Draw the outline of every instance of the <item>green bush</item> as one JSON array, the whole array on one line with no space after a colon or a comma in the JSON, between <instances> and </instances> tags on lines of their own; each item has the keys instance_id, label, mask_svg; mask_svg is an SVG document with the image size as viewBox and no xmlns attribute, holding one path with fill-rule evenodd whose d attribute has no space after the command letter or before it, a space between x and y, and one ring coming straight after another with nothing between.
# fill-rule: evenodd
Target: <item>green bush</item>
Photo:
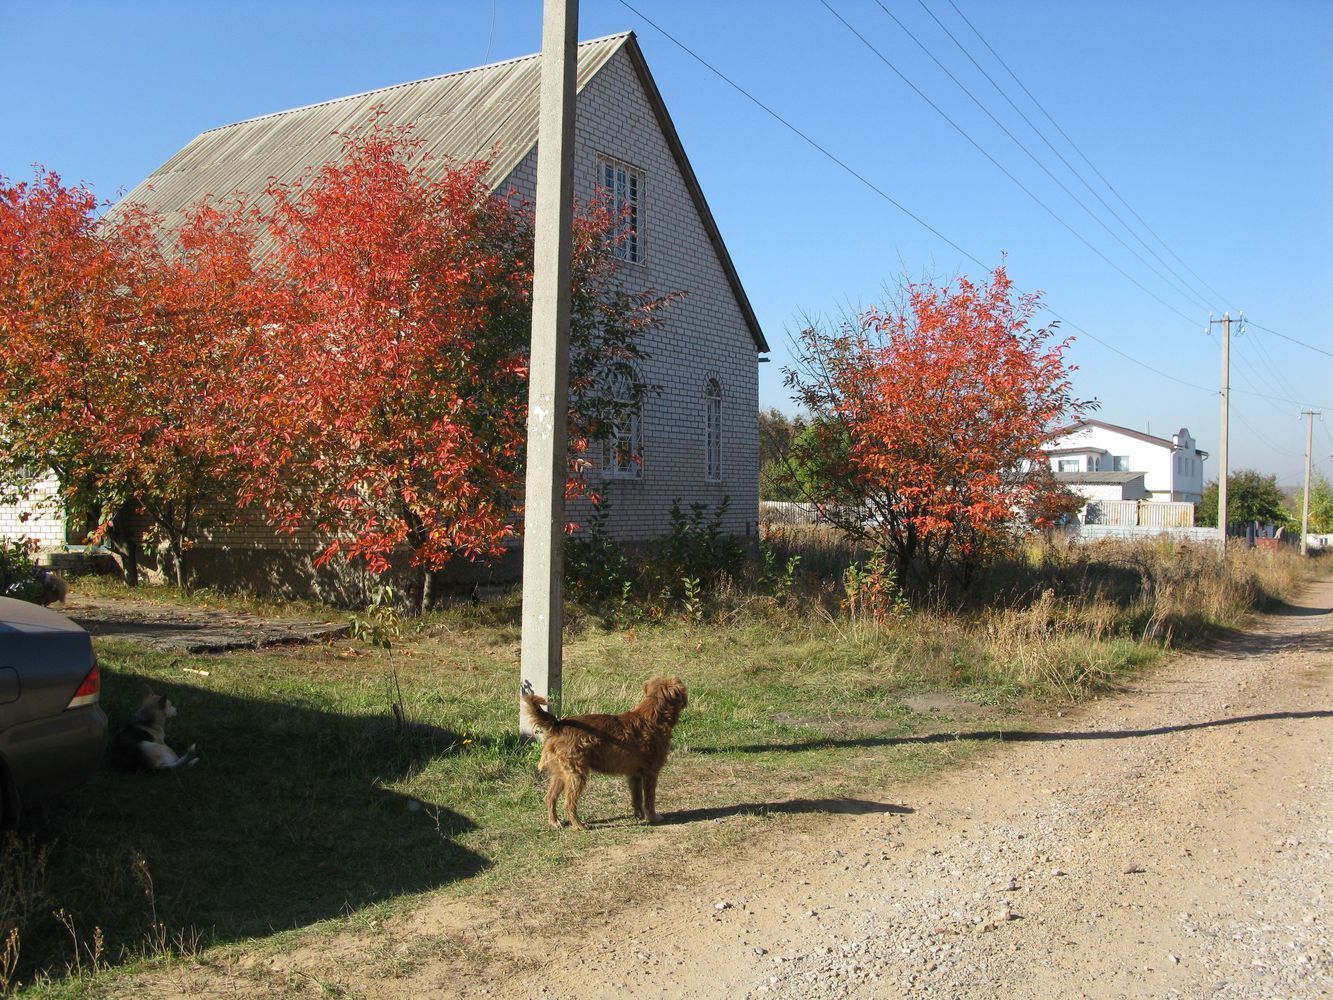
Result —
<instances>
[{"instance_id":1,"label":"green bush","mask_svg":"<svg viewBox=\"0 0 1333 1000\"><path fill-rule=\"evenodd\" d=\"M48 593L44 571L33 562L29 543L25 541L0 542L0 595L41 604Z\"/></svg>"},{"instance_id":2,"label":"green bush","mask_svg":"<svg viewBox=\"0 0 1333 1000\"><path fill-rule=\"evenodd\" d=\"M674 500L670 511L671 533L663 539L650 545L647 554L649 568L656 578L655 583L677 596L684 597L684 580L696 581L695 586L705 591L713 589L724 575L734 576L738 574L745 562L745 548L739 539L723 531L722 524L731 500L726 496L709 517L705 504L697 502L690 505L688 514L682 511L680 499Z\"/></svg>"}]
</instances>

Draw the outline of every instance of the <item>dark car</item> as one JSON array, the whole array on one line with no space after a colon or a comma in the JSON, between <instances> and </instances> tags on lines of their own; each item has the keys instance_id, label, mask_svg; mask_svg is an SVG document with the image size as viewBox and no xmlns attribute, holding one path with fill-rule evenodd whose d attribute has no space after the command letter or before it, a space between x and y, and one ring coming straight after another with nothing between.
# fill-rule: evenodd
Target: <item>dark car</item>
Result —
<instances>
[{"instance_id":1,"label":"dark car","mask_svg":"<svg viewBox=\"0 0 1333 1000\"><path fill-rule=\"evenodd\" d=\"M30 603L0 596L0 827L15 823L22 807L49 797L87 780L97 769L104 753L107 719L99 704L100 676L89 633L63 615Z\"/></svg>"}]
</instances>

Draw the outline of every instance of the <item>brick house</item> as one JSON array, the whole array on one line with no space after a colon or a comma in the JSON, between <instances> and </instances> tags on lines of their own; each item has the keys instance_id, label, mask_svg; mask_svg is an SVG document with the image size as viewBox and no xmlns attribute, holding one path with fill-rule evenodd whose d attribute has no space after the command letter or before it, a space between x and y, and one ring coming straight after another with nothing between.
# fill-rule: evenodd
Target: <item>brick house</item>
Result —
<instances>
[{"instance_id":1,"label":"brick house","mask_svg":"<svg viewBox=\"0 0 1333 1000\"><path fill-rule=\"evenodd\" d=\"M613 448L595 448L593 480L611 504L610 530L622 540L644 540L665 533L672 500L713 506L731 498L725 528L737 534L754 533L758 522L757 362L768 346L634 35L626 33L582 43L578 49L575 157L575 197L588 200L599 187L611 191L636 220L635 236L618 249L625 286L686 294L662 314L662 323L643 339L642 380L662 390L645 400L639 417L620 429L642 462L617 464ZM438 161L495 158L487 180L495 191L535 200L540 56L534 55L251 119L203 132L125 197L162 213L169 223L202 194L261 193L271 177L286 181L339 155L341 140L331 133L366 125L376 108L383 108L387 122L415 124L415 134ZM200 584L235 582L297 591L303 579L331 598L338 591L298 564L318 547L313 536L277 536L256 519L248 519L200 539L190 558ZM568 511L578 523L589 513L586 503L574 502Z\"/></svg>"}]
</instances>

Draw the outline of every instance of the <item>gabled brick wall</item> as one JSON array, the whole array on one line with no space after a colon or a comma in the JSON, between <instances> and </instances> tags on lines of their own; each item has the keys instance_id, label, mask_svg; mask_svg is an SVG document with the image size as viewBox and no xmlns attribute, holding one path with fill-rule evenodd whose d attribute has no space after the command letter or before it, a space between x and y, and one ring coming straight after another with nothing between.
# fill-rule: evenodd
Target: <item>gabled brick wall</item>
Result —
<instances>
[{"instance_id":1,"label":"gabled brick wall","mask_svg":"<svg viewBox=\"0 0 1333 1000\"><path fill-rule=\"evenodd\" d=\"M643 261L623 263L620 274L628 289L686 293L662 313L662 321L642 343L649 357L640 370L645 382L662 387L661 394L645 400L643 411L643 473L640 479L604 480L599 472L591 472L591 484L611 501L611 532L624 539L649 539L669 531L668 511L673 500L705 503L710 511L726 497L731 497L726 527L735 534L755 533L758 520L758 373L756 347L733 291L627 52L621 49L579 94L576 116L575 184L577 198L590 199L600 183L599 155L622 161L645 172L641 224ZM705 384L711 376L722 385L722 473L720 482L705 481ZM531 203L535 198L536 150L531 151L498 190L512 188ZM578 524L587 518L587 501L570 504L569 517Z\"/></svg>"}]
</instances>

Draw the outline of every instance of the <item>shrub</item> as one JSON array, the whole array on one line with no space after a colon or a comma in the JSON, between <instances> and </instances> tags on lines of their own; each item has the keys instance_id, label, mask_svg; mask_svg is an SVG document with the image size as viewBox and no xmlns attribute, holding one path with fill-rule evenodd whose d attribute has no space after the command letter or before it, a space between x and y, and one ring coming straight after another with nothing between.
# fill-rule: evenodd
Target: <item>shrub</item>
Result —
<instances>
[{"instance_id":1,"label":"shrub","mask_svg":"<svg viewBox=\"0 0 1333 1000\"><path fill-rule=\"evenodd\" d=\"M32 543L24 540L0 543L0 595L40 604L47 596L46 572L32 561Z\"/></svg>"},{"instance_id":2,"label":"shrub","mask_svg":"<svg viewBox=\"0 0 1333 1000\"><path fill-rule=\"evenodd\" d=\"M684 580L695 580L704 591L712 590L724 575L735 576L744 564L745 552L743 544L734 536L723 532L722 525L731 500L727 496L714 510L711 516L706 515L706 504L691 503L688 514L682 511L680 499L674 500L670 512L672 530L666 538L650 546L647 553L650 569L656 573L662 586L678 596L683 596Z\"/></svg>"}]
</instances>

